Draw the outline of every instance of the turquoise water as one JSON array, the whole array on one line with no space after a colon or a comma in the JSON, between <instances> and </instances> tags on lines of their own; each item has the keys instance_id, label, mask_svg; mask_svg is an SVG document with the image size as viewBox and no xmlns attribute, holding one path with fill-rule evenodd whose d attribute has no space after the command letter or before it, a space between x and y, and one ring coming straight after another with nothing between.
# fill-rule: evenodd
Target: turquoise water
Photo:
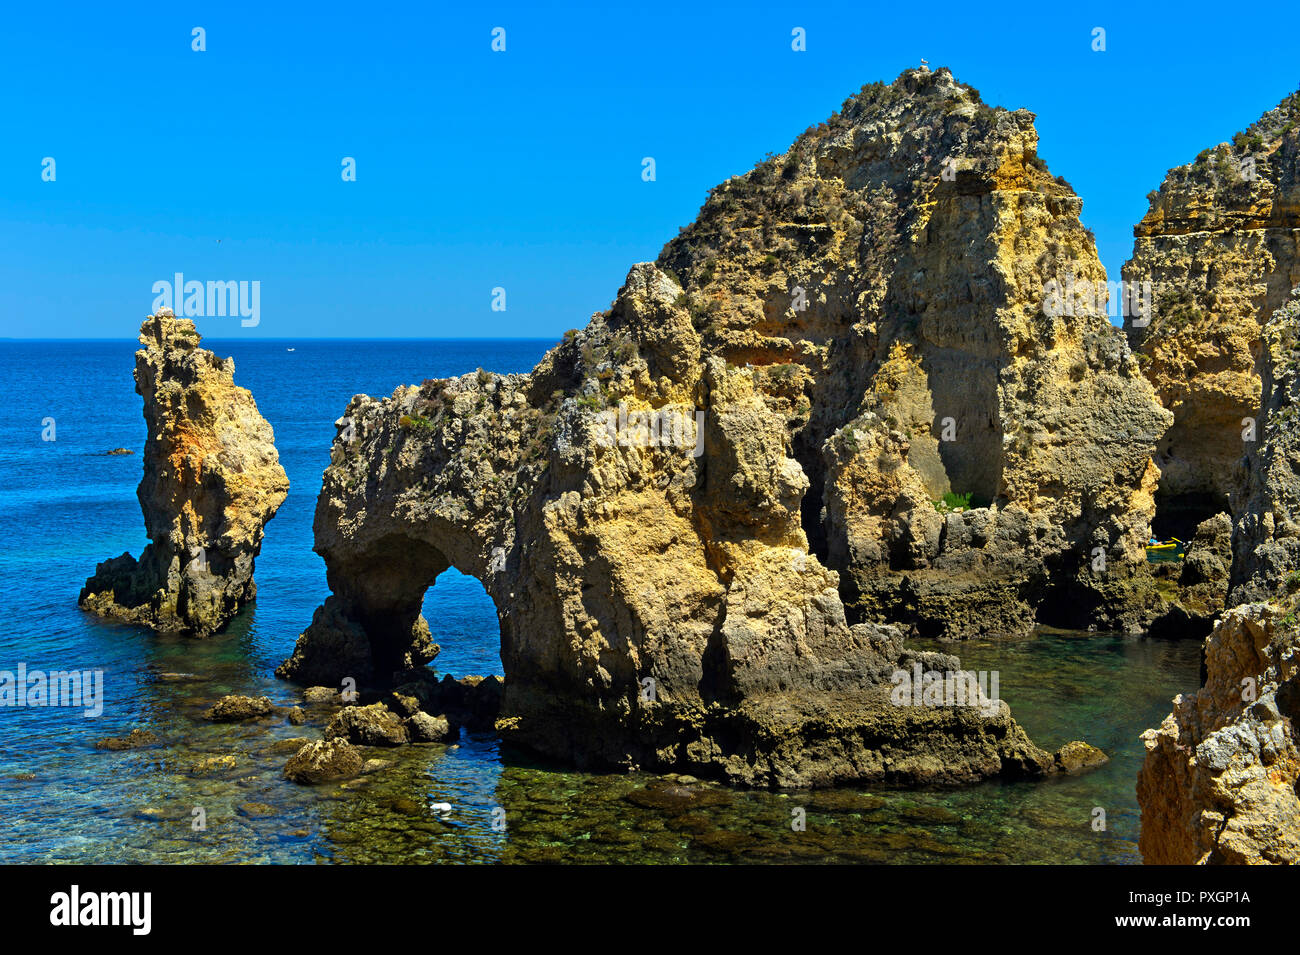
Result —
<instances>
[{"instance_id":1,"label":"turquoise water","mask_svg":"<svg viewBox=\"0 0 1300 955\"><path fill-rule=\"evenodd\" d=\"M223 693L266 694L280 704L298 703L298 690L272 676L326 592L323 563L311 550L311 518L336 419L353 393L389 394L396 385L483 368L504 372L530 369L547 346L545 342L210 342L218 353L235 355L237 383L251 388L272 426L293 489L268 531L257 569L259 597L223 634L206 641L184 640L99 621L76 608L77 591L98 560L145 544L136 494L145 426L131 381L133 342L0 343L8 413L0 422L0 587L7 612L0 620L0 669L103 669L106 703L99 719L58 708L0 708L0 861L220 861L224 862L597 861L1136 862L1137 810L1133 789L1142 750L1136 735L1168 713L1170 697L1197 685L1198 646L1107 635L1043 632L1022 641L965 643L959 648L965 667L1000 671L1000 693L1036 741L1047 749L1083 737L1113 756L1111 763L1086 777L930 791L742 792L686 779L576 773L501 751L493 736L464 734L458 743L366 752L392 762L382 770L346 783L303 788L279 778L295 738L318 734L321 713L299 727L282 720L223 727L201 720L200 713ZM425 612L443 649L434 667L455 675L501 673L495 612L478 582L449 569L426 596ZM95 750L94 742L140 726L161 738L155 747L122 752ZM56 441L40 440L46 417L55 418ZM792 830L793 809L806 813L806 831ZM1098 806L1107 813L1104 832L1091 825ZM114 447L133 448L133 456L103 456ZM431 801L453 805L446 816L429 809ZM195 808L203 811L207 828L194 829Z\"/></svg>"}]
</instances>

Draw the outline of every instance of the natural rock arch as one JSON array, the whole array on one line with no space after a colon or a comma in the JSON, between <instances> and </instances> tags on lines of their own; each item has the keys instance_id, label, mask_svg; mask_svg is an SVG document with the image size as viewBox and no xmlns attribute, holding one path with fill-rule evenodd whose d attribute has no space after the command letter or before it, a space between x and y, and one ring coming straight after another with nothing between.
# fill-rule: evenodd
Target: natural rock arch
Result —
<instances>
[{"instance_id":1,"label":"natural rock arch","mask_svg":"<svg viewBox=\"0 0 1300 955\"><path fill-rule=\"evenodd\" d=\"M488 569L467 536L453 527L403 522L396 514L387 521L369 521L360 535L343 546L320 532L320 511L318 507L317 549L325 560L331 595L318 610L293 656L279 667L278 674L305 682L336 684L349 676L361 686L383 686L390 682L393 673L430 663L439 651L422 612L425 596L444 572L451 567L480 581L496 607L500 626L503 659L511 630L490 585L497 574Z\"/></svg>"},{"instance_id":2,"label":"natural rock arch","mask_svg":"<svg viewBox=\"0 0 1300 955\"><path fill-rule=\"evenodd\" d=\"M1099 545L1125 563L1141 562L1150 509L1149 454L1166 421L1118 333L1095 313L1061 320L1042 314L1035 289L1059 266L1104 274L1078 220L1079 200L1037 161L1031 114L991 109L944 71L917 70L850 100L828 128L808 131L789 152L714 190L696 223L666 247L657 262L634 266L612 307L568 335L527 375L474 374L397 389L389 399L355 396L339 426L317 508L315 534L333 590L280 674L323 683L361 673L378 685L432 653L417 597L445 563L478 577L497 603L506 681L499 728L518 743L583 764L669 767L751 783L802 785L852 780L969 780L996 773L1048 772L1053 760L1028 740L1006 709L896 706L889 689L900 669L957 669L955 657L911 651L893 626L847 621L839 576L809 551L808 524L826 533L827 558L866 596L903 590L913 578L932 590L922 614L976 628L993 616L1023 626L1035 607L1018 589L1052 556ZM941 518L904 433L884 420L899 402L870 399L898 345L901 363L931 379L923 429L956 404L976 445L960 455L934 447L932 484L959 481L996 494L1008 506ZM929 569L943 547L972 612L950 616ZM645 417L690 421L688 442L648 441ZM941 178L941 149L960 152L966 165L953 183ZM1120 422L1124 433L1104 442L1085 440L1101 419ZM1007 447L1008 434L1034 426L1049 438ZM812 293L807 312L793 311L787 295L796 284ZM977 357L982 373L958 382L952 371ZM956 254L972 260L935 277ZM821 508L807 506L809 487L820 488Z\"/></svg>"}]
</instances>

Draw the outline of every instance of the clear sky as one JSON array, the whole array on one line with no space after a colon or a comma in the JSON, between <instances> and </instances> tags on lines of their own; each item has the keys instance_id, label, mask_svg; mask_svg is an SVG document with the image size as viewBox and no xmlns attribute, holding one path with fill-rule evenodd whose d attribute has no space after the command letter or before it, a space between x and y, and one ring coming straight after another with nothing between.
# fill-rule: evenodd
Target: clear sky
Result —
<instances>
[{"instance_id":1,"label":"clear sky","mask_svg":"<svg viewBox=\"0 0 1300 955\"><path fill-rule=\"evenodd\" d=\"M260 281L260 322L243 329L238 318L203 318L199 330L221 337L556 337L610 303L632 263L649 259L695 215L710 186L785 148L803 129L824 119L864 83L892 79L924 58L980 90L986 103L1036 112L1042 157L1077 188L1111 279L1131 251L1133 226L1166 171L1244 128L1300 84L1300 5L1106 3L735 3L535 4L342 3L325 0L290 10L269 2L7 4L0 30L0 337L131 337L154 302L153 284L181 271L188 279ZM656 182L642 181L642 158L656 159ZM343 157L356 159L356 182L342 181ZM505 28L506 52L491 51L494 27ZM806 30L806 52L791 50L793 28ZM1106 29L1106 51L1092 51L1094 26ZM495 287L506 289L506 311L490 309ZM41 180L45 156L55 159L55 181ZM194 27L205 30L205 52L192 51Z\"/></svg>"}]
</instances>

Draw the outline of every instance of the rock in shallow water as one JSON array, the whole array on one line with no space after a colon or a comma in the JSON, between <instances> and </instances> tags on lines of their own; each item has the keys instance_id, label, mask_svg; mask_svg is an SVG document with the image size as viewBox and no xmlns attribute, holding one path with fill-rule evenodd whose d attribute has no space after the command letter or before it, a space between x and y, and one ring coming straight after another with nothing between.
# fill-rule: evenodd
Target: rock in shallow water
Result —
<instances>
[{"instance_id":1,"label":"rock in shallow water","mask_svg":"<svg viewBox=\"0 0 1300 955\"><path fill-rule=\"evenodd\" d=\"M1097 308L1047 315L1040 294L1051 279L1105 279L1072 189L1045 172L1031 113L990 108L946 71L908 70L893 85L864 88L826 125L805 133L788 153L716 188L697 220L653 262L633 266L613 306L554 347L529 375L472 374L397 388L387 399L356 395L342 414L317 503L314 547L326 560L332 589L277 675L327 685L351 677L409 718L414 708L461 717L443 698L433 707L418 670L438 652L421 612L425 592L450 565L481 580L499 612L505 678L493 716L506 741L583 766L673 770L750 785L806 787L857 781L970 782L992 775L1043 775L1056 765L1012 719L1008 708L898 706L890 699L891 676L918 661L898 628L848 621L841 587L859 615L974 629L982 622L1023 627L1055 586L1058 607L1088 608L1097 622L1133 622L1155 601L1143 550L1154 508L1151 450L1172 417L1159 406L1118 333ZM990 506L940 512L947 491L989 498ZM1080 557L1100 547L1116 573L1101 578ZM956 180L938 175L947 155L962 156ZM924 664L951 672L960 662L940 654Z\"/></svg>"},{"instance_id":2,"label":"rock in shallow water","mask_svg":"<svg viewBox=\"0 0 1300 955\"><path fill-rule=\"evenodd\" d=\"M96 741L95 748L100 749L118 751L132 749L156 744L160 742L159 737L150 731L138 728L133 730L126 736L104 738Z\"/></svg>"},{"instance_id":3,"label":"rock in shallow water","mask_svg":"<svg viewBox=\"0 0 1300 955\"><path fill-rule=\"evenodd\" d=\"M1074 776L1108 763L1110 758L1098 748L1082 741L1072 741L1061 747L1055 754L1055 762L1060 771Z\"/></svg>"},{"instance_id":4,"label":"rock in shallow water","mask_svg":"<svg viewBox=\"0 0 1300 955\"><path fill-rule=\"evenodd\" d=\"M327 725L323 734L326 739L341 738L360 745L377 746L397 746L408 742L407 730L401 719L380 702L367 706L346 706L333 716Z\"/></svg>"},{"instance_id":5,"label":"rock in shallow water","mask_svg":"<svg viewBox=\"0 0 1300 955\"><path fill-rule=\"evenodd\" d=\"M284 778L297 783L311 784L353 777L360 773L364 764L363 758L347 740L337 738L306 743L286 764L283 771Z\"/></svg>"},{"instance_id":6,"label":"rock in shallow water","mask_svg":"<svg viewBox=\"0 0 1300 955\"><path fill-rule=\"evenodd\" d=\"M276 708L270 699L264 696L255 698L237 695L227 695L219 700L204 713L204 718L216 722L230 723L258 719L272 714Z\"/></svg>"},{"instance_id":7,"label":"rock in shallow water","mask_svg":"<svg viewBox=\"0 0 1300 955\"><path fill-rule=\"evenodd\" d=\"M190 769L191 775L203 775L235 769L238 761L234 755L228 754L223 754L201 758L193 763Z\"/></svg>"},{"instance_id":8,"label":"rock in shallow water","mask_svg":"<svg viewBox=\"0 0 1300 955\"><path fill-rule=\"evenodd\" d=\"M443 742L457 738L460 730L449 723L445 716L434 716L419 711L405 722L412 742Z\"/></svg>"}]
</instances>

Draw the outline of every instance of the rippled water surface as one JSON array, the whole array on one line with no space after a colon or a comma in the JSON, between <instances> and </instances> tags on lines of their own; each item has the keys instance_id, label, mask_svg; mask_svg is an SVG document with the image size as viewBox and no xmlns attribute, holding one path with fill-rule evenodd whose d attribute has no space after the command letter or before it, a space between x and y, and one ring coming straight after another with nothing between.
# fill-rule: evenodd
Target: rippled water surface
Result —
<instances>
[{"instance_id":1,"label":"rippled water surface","mask_svg":"<svg viewBox=\"0 0 1300 955\"><path fill-rule=\"evenodd\" d=\"M1111 763L1087 776L932 791L852 790L777 793L738 791L686 779L574 773L500 750L494 736L464 734L455 746L434 744L365 753L391 765L350 782L303 788L283 781L280 772L298 737L318 735L319 721L296 727L281 718L236 726L211 725L200 713L223 693L266 694L279 704L299 703L298 690L271 675L327 592L322 561L311 551L311 518L336 419L353 393L389 394L396 385L483 368L503 372L529 370L547 347L544 342L211 342L237 359L236 382L250 388L272 426L293 489L268 531L257 569L259 599L220 636L197 643L99 621L76 608L77 592L98 561L145 544L136 493L145 427L131 381L133 343L0 343L0 364L9 412L0 422L0 578L7 613L0 620L0 669L102 669L105 682L105 712L95 720L58 708L0 708L0 861L234 862L615 861L625 862L816 861L900 863L1137 862L1134 782L1143 749L1137 734L1161 721L1174 694L1196 687L1199 646L1120 636L1047 631L1016 641L973 641L956 647L966 668L999 671L999 693L1038 744L1049 750L1071 739L1084 738L1112 755ZM480 584L449 569L429 592L424 608L443 651L433 666L456 675L501 673L496 615ZM161 738L155 747L121 752L95 750L95 740L145 727ZM43 419L55 418L56 441L41 441ZM806 813L806 831L793 831L794 809ZM103 456L116 446L135 449L133 456ZM207 828L195 832L196 809L201 809ZM1105 830L1094 829L1098 809L1105 813Z\"/></svg>"}]
</instances>

